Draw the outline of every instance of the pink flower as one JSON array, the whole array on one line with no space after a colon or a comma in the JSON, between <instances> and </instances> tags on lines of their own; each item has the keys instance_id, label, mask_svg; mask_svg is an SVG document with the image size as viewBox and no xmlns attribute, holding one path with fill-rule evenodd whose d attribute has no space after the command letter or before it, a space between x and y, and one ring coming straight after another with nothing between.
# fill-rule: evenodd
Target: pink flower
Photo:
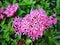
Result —
<instances>
[{"instance_id":1,"label":"pink flower","mask_svg":"<svg viewBox=\"0 0 60 45\"><path fill-rule=\"evenodd\" d=\"M52 24L56 24L58 19L57 18L53 18L51 15L49 18L49 22Z\"/></svg>"},{"instance_id":2,"label":"pink flower","mask_svg":"<svg viewBox=\"0 0 60 45\"><path fill-rule=\"evenodd\" d=\"M55 24L56 24L58 19L57 18L53 18L52 23ZM55 17L56 17L56 14L51 15Z\"/></svg>"},{"instance_id":3,"label":"pink flower","mask_svg":"<svg viewBox=\"0 0 60 45\"><path fill-rule=\"evenodd\" d=\"M18 17L16 17L13 19L13 23L14 31L16 34L20 34L21 32L21 26L22 18Z\"/></svg>"},{"instance_id":4,"label":"pink flower","mask_svg":"<svg viewBox=\"0 0 60 45\"><path fill-rule=\"evenodd\" d=\"M7 17L15 16L14 15L19 7L18 4L14 4L12 5L11 3L10 6L9 4L7 8L4 13L5 15L6 13Z\"/></svg>"},{"instance_id":5,"label":"pink flower","mask_svg":"<svg viewBox=\"0 0 60 45\"><path fill-rule=\"evenodd\" d=\"M3 8L0 8L0 14L3 14L4 10Z\"/></svg>"},{"instance_id":6,"label":"pink flower","mask_svg":"<svg viewBox=\"0 0 60 45\"><path fill-rule=\"evenodd\" d=\"M0 8L0 20L4 18L3 11L4 13L4 9L2 8Z\"/></svg>"},{"instance_id":7,"label":"pink flower","mask_svg":"<svg viewBox=\"0 0 60 45\"><path fill-rule=\"evenodd\" d=\"M56 14L51 15L55 17L56 17Z\"/></svg>"},{"instance_id":8,"label":"pink flower","mask_svg":"<svg viewBox=\"0 0 60 45\"><path fill-rule=\"evenodd\" d=\"M4 15L0 14L0 20L4 18Z\"/></svg>"},{"instance_id":9,"label":"pink flower","mask_svg":"<svg viewBox=\"0 0 60 45\"><path fill-rule=\"evenodd\" d=\"M42 9L36 10L31 10L29 15L28 13L23 19L22 19L18 17L19 18L14 18L13 22L13 26L15 30L14 30L16 34L23 33L24 36L24 34L29 36L30 37L34 39L38 39L38 38L43 36L45 29L49 28L52 24L56 24L57 23L57 19L52 17L51 15L50 17L46 15L45 11L41 8ZM52 21L52 19L53 19L53 20ZM20 20L22 21L19 21ZM16 31L17 31L17 32L16 33Z\"/></svg>"},{"instance_id":10,"label":"pink flower","mask_svg":"<svg viewBox=\"0 0 60 45\"><path fill-rule=\"evenodd\" d=\"M57 18L53 18L52 21L53 24L56 24L57 22Z\"/></svg>"}]
</instances>

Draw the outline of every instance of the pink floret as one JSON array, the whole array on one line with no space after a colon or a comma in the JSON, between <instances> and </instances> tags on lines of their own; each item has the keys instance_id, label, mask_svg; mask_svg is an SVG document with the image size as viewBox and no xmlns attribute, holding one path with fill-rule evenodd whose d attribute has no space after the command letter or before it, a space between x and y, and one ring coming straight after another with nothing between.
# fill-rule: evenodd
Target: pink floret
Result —
<instances>
[{"instance_id":1,"label":"pink floret","mask_svg":"<svg viewBox=\"0 0 60 45\"><path fill-rule=\"evenodd\" d=\"M3 11L4 13L4 9L2 8L0 8L0 20L4 18Z\"/></svg>"},{"instance_id":2,"label":"pink floret","mask_svg":"<svg viewBox=\"0 0 60 45\"><path fill-rule=\"evenodd\" d=\"M30 14L28 14L22 19L18 17L19 18L15 17L17 18L14 18L13 22L13 26L15 30L14 30L16 34L23 33L23 35L27 35L33 39L38 39L38 38L43 36L45 29L49 28L52 24L56 24L57 22L57 18L53 18L52 16L47 16L44 10L42 8L38 10L32 10L31 9ZM52 19L53 19L53 20L52 21ZM19 22L19 20L20 20L20 21ZM16 31L17 31L17 32L16 33Z\"/></svg>"},{"instance_id":3,"label":"pink floret","mask_svg":"<svg viewBox=\"0 0 60 45\"><path fill-rule=\"evenodd\" d=\"M4 18L4 15L0 14L0 20Z\"/></svg>"}]
</instances>

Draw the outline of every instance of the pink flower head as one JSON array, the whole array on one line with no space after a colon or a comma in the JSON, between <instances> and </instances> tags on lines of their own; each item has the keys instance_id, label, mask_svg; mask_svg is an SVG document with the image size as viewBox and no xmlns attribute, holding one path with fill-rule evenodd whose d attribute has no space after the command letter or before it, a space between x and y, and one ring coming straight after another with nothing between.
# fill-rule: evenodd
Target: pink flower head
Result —
<instances>
[{"instance_id":1,"label":"pink flower head","mask_svg":"<svg viewBox=\"0 0 60 45\"><path fill-rule=\"evenodd\" d=\"M3 8L0 8L0 14L3 14L4 10Z\"/></svg>"},{"instance_id":2,"label":"pink flower head","mask_svg":"<svg viewBox=\"0 0 60 45\"><path fill-rule=\"evenodd\" d=\"M41 12L39 12L40 11L40 9L39 10L31 10L30 14L28 14L23 18L23 23L21 27L22 27L22 30L23 30L23 34L25 34L34 39L38 39L39 36L42 37L43 33L46 28L45 25L46 24L46 20L49 18L47 16L45 16L46 15L43 9ZM44 14L43 14L44 13ZM44 14L45 14L45 15ZM44 16L43 15L44 15Z\"/></svg>"},{"instance_id":3,"label":"pink flower head","mask_svg":"<svg viewBox=\"0 0 60 45\"><path fill-rule=\"evenodd\" d=\"M4 9L2 8L0 8L0 20L4 18L3 11L4 13Z\"/></svg>"},{"instance_id":4,"label":"pink flower head","mask_svg":"<svg viewBox=\"0 0 60 45\"><path fill-rule=\"evenodd\" d=\"M56 14L51 15L55 17L56 17Z\"/></svg>"},{"instance_id":5,"label":"pink flower head","mask_svg":"<svg viewBox=\"0 0 60 45\"><path fill-rule=\"evenodd\" d=\"M57 18L53 18L52 21L53 24L56 24L58 19ZM56 17L56 14L51 15L55 17Z\"/></svg>"},{"instance_id":6,"label":"pink flower head","mask_svg":"<svg viewBox=\"0 0 60 45\"><path fill-rule=\"evenodd\" d=\"M14 31L16 34L20 34L21 32L21 26L22 18L18 17L16 17L13 19L13 23Z\"/></svg>"},{"instance_id":7,"label":"pink flower head","mask_svg":"<svg viewBox=\"0 0 60 45\"><path fill-rule=\"evenodd\" d=\"M6 13L7 17L15 16L14 15L15 13L19 7L18 4L14 4L12 5L11 3L10 6L9 4L7 8L4 13L5 15Z\"/></svg>"},{"instance_id":8,"label":"pink flower head","mask_svg":"<svg viewBox=\"0 0 60 45\"><path fill-rule=\"evenodd\" d=\"M49 28L52 24L56 24L57 20L56 19L50 16L50 17L46 15L45 11L41 8L42 9L36 10L31 10L29 15L28 13L23 19L19 18L14 18L13 22L13 26L15 30L13 30L18 32L14 32L17 34L22 33L29 36L30 37L34 39L38 39L38 38L43 36L44 32L45 29ZM53 23L54 20L55 23ZM53 20L51 19L53 18ZM20 20L20 21L19 22L19 20Z\"/></svg>"},{"instance_id":9,"label":"pink flower head","mask_svg":"<svg viewBox=\"0 0 60 45\"><path fill-rule=\"evenodd\" d=\"M52 24L56 24L58 19L56 17L56 14L53 14L53 15L49 17L49 22ZM53 18L54 16L55 18Z\"/></svg>"},{"instance_id":10,"label":"pink flower head","mask_svg":"<svg viewBox=\"0 0 60 45\"><path fill-rule=\"evenodd\" d=\"M0 20L4 18L4 15L0 14Z\"/></svg>"},{"instance_id":11,"label":"pink flower head","mask_svg":"<svg viewBox=\"0 0 60 45\"><path fill-rule=\"evenodd\" d=\"M53 18L52 23L55 24L57 23L57 18Z\"/></svg>"}]
</instances>

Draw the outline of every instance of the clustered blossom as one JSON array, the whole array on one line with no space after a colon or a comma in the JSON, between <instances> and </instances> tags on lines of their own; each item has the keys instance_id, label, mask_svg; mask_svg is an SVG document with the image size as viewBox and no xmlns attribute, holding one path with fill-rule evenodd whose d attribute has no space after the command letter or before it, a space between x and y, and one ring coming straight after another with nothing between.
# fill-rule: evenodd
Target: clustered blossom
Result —
<instances>
[{"instance_id":1,"label":"clustered blossom","mask_svg":"<svg viewBox=\"0 0 60 45\"><path fill-rule=\"evenodd\" d=\"M33 10L33 8L30 12L30 14L27 14L24 18L16 17L13 19L13 23L14 31L16 34L21 34L22 32L24 36L24 34L29 36L30 37L34 39L38 39L38 38L43 36L44 32L45 29L49 28L52 24L56 24L57 22L57 18L53 18L53 16L56 14L54 14L51 16L47 16L44 10L42 8L38 10Z\"/></svg>"},{"instance_id":2,"label":"clustered blossom","mask_svg":"<svg viewBox=\"0 0 60 45\"><path fill-rule=\"evenodd\" d=\"M0 20L4 18L3 11L4 13L4 9L2 8L0 8Z\"/></svg>"},{"instance_id":3,"label":"clustered blossom","mask_svg":"<svg viewBox=\"0 0 60 45\"><path fill-rule=\"evenodd\" d=\"M6 13L7 17L15 16L14 15L19 7L18 4L14 4L12 5L11 3L10 6L9 4L7 8L4 12L5 15Z\"/></svg>"},{"instance_id":4,"label":"clustered blossom","mask_svg":"<svg viewBox=\"0 0 60 45\"><path fill-rule=\"evenodd\" d=\"M8 17L14 16L14 15L19 7L18 4L11 4L9 5L8 6L6 10L5 10L2 8L0 8L0 19L3 19L4 18L4 14Z\"/></svg>"},{"instance_id":5,"label":"clustered blossom","mask_svg":"<svg viewBox=\"0 0 60 45\"><path fill-rule=\"evenodd\" d=\"M21 32L21 28L22 18L18 17L15 17L13 21L14 31L15 32L17 33L15 34L20 34ZM18 26L18 27L17 28L17 26Z\"/></svg>"}]
</instances>

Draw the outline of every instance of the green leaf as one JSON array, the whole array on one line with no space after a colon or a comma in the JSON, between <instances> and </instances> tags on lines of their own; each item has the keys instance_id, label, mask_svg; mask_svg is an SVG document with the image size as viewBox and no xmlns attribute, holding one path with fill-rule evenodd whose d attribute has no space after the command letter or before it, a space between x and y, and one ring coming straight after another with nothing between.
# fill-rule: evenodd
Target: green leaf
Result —
<instances>
[{"instance_id":1,"label":"green leaf","mask_svg":"<svg viewBox=\"0 0 60 45\"><path fill-rule=\"evenodd\" d=\"M8 0L3 1L6 3L4 4L9 4Z\"/></svg>"},{"instance_id":2,"label":"green leaf","mask_svg":"<svg viewBox=\"0 0 60 45\"><path fill-rule=\"evenodd\" d=\"M13 4L17 3L16 2L16 0L13 0Z\"/></svg>"},{"instance_id":3,"label":"green leaf","mask_svg":"<svg viewBox=\"0 0 60 45\"><path fill-rule=\"evenodd\" d=\"M0 37L1 40L3 38L1 34Z\"/></svg>"},{"instance_id":4,"label":"green leaf","mask_svg":"<svg viewBox=\"0 0 60 45\"><path fill-rule=\"evenodd\" d=\"M0 7L2 7L2 4L0 0Z\"/></svg>"},{"instance_id":5,"label":"green leaf","mask_svg":"<svg viewBox=\"0 0 60 45\"><path fill-rule=\"evenodd\" d=\"M14 32L14 28L12 27L11 26L9 30L11 33Z\"/></svg>"},{"instance_id":6,"label":"green leaf","mask_svg":"<svg viewBox=\"0 0 60 45\"><path fill-rule=\"evenodd\" d=\"M2 21L1 25L4 25L6 18Z\"/></svg>"},{"instance_id":7,"label":"green leaf","mask_svg":"<svg viewBox=\"0 0 60 45\"><path fill-rule=\"evenodd\" d=\"M26 12L23 10L18 10L17 14L19 15L17 16L23 17L23 14Z\"/></svg>"},{"instance_id":8,"label":"green leaf","mask_svg":"<svg viewBox=\"0 0 60 45\"><path fill-rule=\"evenodd\" d=\"M1 25L0 23L0 25L3 29L7 29L7 25L5 24L6 25Z\"/></svg>"},{"instance_id":9,"label":"green leaf","mask_svg":"<svg viewBox=\"0 0 60 45\"><path fill-rule=\"evenodd\" d=\"M4 36L5 40L9 41L10 40L9 33L10 32L4 32L3 38Z\"/></svg>"},{"instance_id":10,"label":"green leaf","mask_svg":"<svg viewBox=\"0 0 60 45\"><path fill-rule=\"evenodd\" d=\"M56 44L56 45L60 45L60 43L55 39L51 37L49 37L49 41L50 41Z\"/></svg>"},{"instance_id":11,"label":"green leaf","mask_svg":"<svg viewBox=\"0 0 60 45\"><path fill-rule=\"evenodd\" d=\"M23 0L23 1L18 4L20 5L31 5L33 1L34 0Z\"/></svg>"},{"instance_id":12,"label":"green leaf","mask_svg":"<svg viewBox=\"0 0 60 45\"><path fill-rule=\"evenodd\" d=\"M54 36L55 39L60 39L60 35L58 36Z\"/></svg>"},{"instance_id":13,"label":"green leaf","mask_svg":"<svg viewBox=\"0 0 60 45\"><path fill-rule=\"evenodd\" d=\"M16 40L12 40L14 41L10 44L13 45L17 45L17 41Z\"/></svg>"},{"instance_id":14,"label":"green leaf","mask_svg":"<svg viewBox=\"0 0 60 45\"><path fill-rule=\"evenodd\" d=\"M60 0L57 0L56 12L58 14L60 14Z\"/></svg>"},{"instance_id":15,"label":"green leaf","mask_svg":"<svg viewBox=\"0 0 60 45\"><path fill-rule=\"evenodd\" d=\"M8 44L4 41L2 41L2 45L6 45Z\"/></svg>"},{"instance_id":16,"label":"green leaf","mask_svg":"<svg viewBox=\"0 0 60 45\"><path fill-rule=\"evenodd\" d=\"M25 44L28 45L33 41L30 39L26 39Z\"/></svg>"},{"instance_id":17,"label":"green leaf","mask_svg":"<svg viewBox=\"0 0 60 45\"><path fill-rule=\"evenodd\" d=\"M22 39L21 38L21 34L18 35L18 40Z\"/></svg>"},{"instance_id":18,"label":"green leaf","mask_svg":"<svg viewBox=\"0 0 60 45\"><path fill-rule=\"evenodd\" d=\"M60 16L57 16L59 21L60 21Z\"/></svg>"},{"instance_id":19,"label":"green leaf","mask_svg":"<svg viewBox=\"0 0 60 45\"><path fill-rule=\"evenodd\" d=\"M36 6L37 9L41 8L41 7L38 3Z\"/></svg>"}]
</instances>

